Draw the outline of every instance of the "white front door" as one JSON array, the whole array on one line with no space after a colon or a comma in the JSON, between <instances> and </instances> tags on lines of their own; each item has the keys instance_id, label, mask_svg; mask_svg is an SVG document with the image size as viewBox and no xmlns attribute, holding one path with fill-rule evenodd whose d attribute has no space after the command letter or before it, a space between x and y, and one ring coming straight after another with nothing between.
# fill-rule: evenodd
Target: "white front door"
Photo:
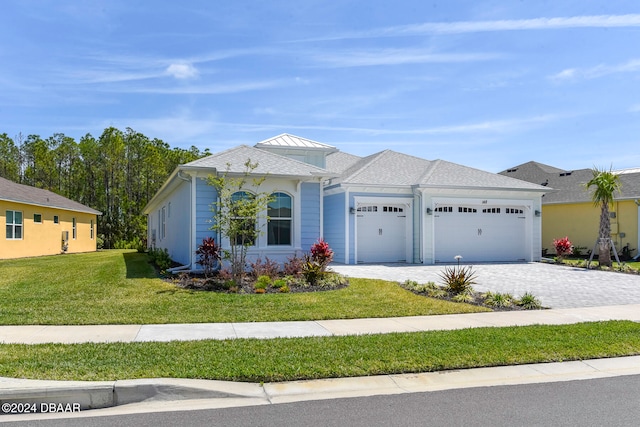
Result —
<instances>
[{"instance_id":1,"label":"white front door","mask_svg":"<svg viewBox=\"0 0 640 427\"><path fill-rule=\"evenodd\" d=\"M406 262L407 258L407 205L384 203L368 203L359 205L356 211L357 229L357 263L388 262Z\"/></svg>"}]
</instances>

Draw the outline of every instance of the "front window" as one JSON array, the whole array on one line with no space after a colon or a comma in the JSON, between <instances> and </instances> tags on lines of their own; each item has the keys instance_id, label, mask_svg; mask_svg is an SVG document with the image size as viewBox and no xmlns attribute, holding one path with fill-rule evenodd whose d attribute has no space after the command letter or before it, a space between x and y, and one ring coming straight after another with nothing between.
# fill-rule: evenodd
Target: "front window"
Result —
<instances>
[{"instance_id":1,"label":"front window","mask_svg":"<svg viewBox=\"0 0 640 427\"><path fill-rule=\"evenodd\" d=\"M256 217L246 216L246 212L248 209L248 204L256 197L252 194L245 191L240 191L232 194L231 198L232 202L231 213L231 219L233 224L232 228L232 232L230 236L230 243L236 245L255 245L255 241Z\"/></svg>"},{"instance_id":2,"label":"front window","mask_svg":"<svg viewBox=\"0 0 640 427\"><path fill-rule=\"evenodd\" d=\"M93 241L94 237L94 222L95 221L91 220L90 225L90 237Z\"/></svg>"},{"instance_id":3,"label":"front window","mask_svg":"<svg viewBox=\"0 0 640 427\"><path fill-rule=\"evenodd\" d=\"M59 224L59 217L58 215L54 215L53 218L54 225L55 224Z\"/></svg>"},{"instance_id":4,"label":"front window","mask_svg":"<svg viewBox=\"0 0 640 427\"><path fill-rule=\"evenodd\" d=\"M6 210L6 239L14 240L18 240L22 239L23 235L23 220L21 211Z\"/></svg>"},{"instance_id":5,"label":"front window","mask_svg":"<svg viewBox=\"0 0 640 427\"><path fill-rule=\"evenodd\" d=\"M291 196L280 192L276 192L271 195L272 197L267 209L268 221L268 245L291 245L292 237L292 200Z\"/></svg>"},{"instance_id":6,"label":"front window","mask_svg":"<svg viewBox=\"0 0 640 427\"><path fill-rule=\"evenodd\" d=\"M34 214L34 223L42 223L42 215L40 214Z\"/></svg>"},{"instance_id":7,"label":"front window","mask_svg":"<svg viewBox=\"0 0 640 427\"><path fill-rule=\"evenodd\" d=\"M76 217L72 218L72 238L75 240L77 236L77 232Z\"/></svg>"}]
</instances>

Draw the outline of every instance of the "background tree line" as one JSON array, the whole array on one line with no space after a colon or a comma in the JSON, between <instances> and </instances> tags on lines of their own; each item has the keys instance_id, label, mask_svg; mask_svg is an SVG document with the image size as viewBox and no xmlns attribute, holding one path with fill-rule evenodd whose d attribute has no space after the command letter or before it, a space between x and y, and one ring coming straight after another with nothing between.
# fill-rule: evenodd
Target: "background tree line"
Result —
<instances>
[{"instance_id":1,"label":"background tree line","mask_svg":"<svg viewBox=\"0 0 640 427\"><path fill-rule=\"evenodd\" d=\"M140 212L164 182L177 165L186 163L210 154L207 148L203 153L194 145L188 150L181 148L172 148L160 139L151 139L129 127L124 131L109 126L98 139L87 133L78 141L61 133L57 133L43 140L39 135L30 135L25 138L21 133L13 139L5 133L0 135L0 176L15 182L49 190L103 212L98 218L98 233L103 240L105 248L124 247L146 237L146 217Z\"/></svg>"}]
</instances>

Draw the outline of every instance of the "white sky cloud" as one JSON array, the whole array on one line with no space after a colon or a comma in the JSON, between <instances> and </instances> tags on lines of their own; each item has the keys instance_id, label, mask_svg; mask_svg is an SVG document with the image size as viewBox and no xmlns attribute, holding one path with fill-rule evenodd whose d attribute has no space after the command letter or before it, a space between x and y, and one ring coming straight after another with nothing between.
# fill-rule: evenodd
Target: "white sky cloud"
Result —
<instances>
[{"instance_id":1,"label":"white sky cloud","mask_svg":"<svg viewBox=\"0 0 640 427\"><path fill-rule=\"evenodd\" d=\"M591 79L598 78L613 74L639 72L640 70L640 59L633 59L624 63L612 65L605 65L601 64L590 68L579 69L573 68L564 70L550 77L553 80L566 80L583 78L584 79Z\"/></svg>"},{"instance_id":2,"label":"white sky cloud","mask_svg":"<svg viewBox=\"0 0 640 427\"><path fill-rule=\"evenodd\" d=\"M332 67L353 67L383 65L394 65L424 63L441 63L468 62L489 60L498 58L499 54L452 54L434 53L427 51L412 49L382 49L380 50L356 50L312 55L312 58L316 61Z\"/></svg>"},{"instance_id":3,"label":"white sky cloud","mask_svg":"<svg viewBox=\"0 0 640 427\"><path fill-rule=\"evenodd\" d=\"M563 17L545 17L530 19L495 20L477 21L431 22L429 23L395 26L364 31L339 34L324 38L320 37L312 40L322 40L360 38L391 37L432 34L455 34L504 31L543 30L577 28L603 28L626 27L640 27L640 14L625 14L621 15L594 15Z\"/></svg>"},{"instance_id":4,"label":"white sky cloud","mask_svg":"<svg viewBox=\"0 0 640 427\"><path fill-rule=\"evenodd\" d=\"M166 70L167 74L168 74L178 79L190 79L198 76L198 71L193 65L185 63L175 63L168 66Z\"/></svg>"}]
</instances>

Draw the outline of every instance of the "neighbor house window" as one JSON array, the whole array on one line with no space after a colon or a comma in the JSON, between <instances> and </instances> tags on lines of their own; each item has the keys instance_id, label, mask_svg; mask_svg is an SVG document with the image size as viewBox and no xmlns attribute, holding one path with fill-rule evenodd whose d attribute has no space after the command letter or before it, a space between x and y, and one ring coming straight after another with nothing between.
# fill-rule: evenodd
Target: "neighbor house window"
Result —
<instances>
[{"instance_id":1,"label":"neighbor house window","mask_svg":"<svg viewBox=\"0 0 640 427\"><path fill-rule=\"evenodd\" d=\"M77 230L76 221L76 217L72 218L72 238L75 240L77 236Z\"/></svg>"},{"instance_id":2,"label":"neighbor house window","mask_svg":"<svg viewBox=\"0 0 640 427\"><path fill-rule=\"evenodd\" d=\"M6 239L19 240L23 238L23 217L21 211L6 210Z\"/></svg>"},{"instance_id":3,"label":"neighbor house window","mask_svg":"<svg viewBox=\"0 0 640 427\"><path fill-rule=\"evenodd\" d=\"M53 218L53 223L55 224L59 224L59 217L58 215L54 215Z\"/></svg>"},{"instance_id":4,"label":"neighbor house window","mask_svg":"<svg viewBox=\"0 0 640 427\"><path fill-rule=\"evenodd\" d=\"M42 215L40 214L34 214L34 223L42 223Z\"/></svg>"},{"instance_id":5,"label":"neighbor house window","mask_svg":"<svg viewBox=\"0 0 640 427\"><path fill-rule=\"evenodd\" d=\"M94 222L92 219L90 222L90 237L93 241L94 237Z\"/></svg>"},{"instance_id":6,"label":"neighbor house window","mask_svg":"<svg viewBox=\"0 0 640 427\"><path fill-rule=\"evenodd\" d=\"M291 245L292 237L292 197L282 192L276 192L271 195L272 199L268 206L267 212L268 218L268 245Z\"/></svg>"},{"instance_id":7,"label":"neighbor house window","mask_svg":"<svg viewBox=\"0 0 640 427\"><path fill-rule=\"evenodd\" d=\"M236 229L237 233L235 236L235 240L230 242L231 244L238 245L242 245L247 244L252 246L255 245L255 238L256 218L242 216L243 204L255 197L253 194L245 191L240 191L232 194L231 198L233 203L232 204L231 220L238 225Z\"/></svg>"}]
</instances>

